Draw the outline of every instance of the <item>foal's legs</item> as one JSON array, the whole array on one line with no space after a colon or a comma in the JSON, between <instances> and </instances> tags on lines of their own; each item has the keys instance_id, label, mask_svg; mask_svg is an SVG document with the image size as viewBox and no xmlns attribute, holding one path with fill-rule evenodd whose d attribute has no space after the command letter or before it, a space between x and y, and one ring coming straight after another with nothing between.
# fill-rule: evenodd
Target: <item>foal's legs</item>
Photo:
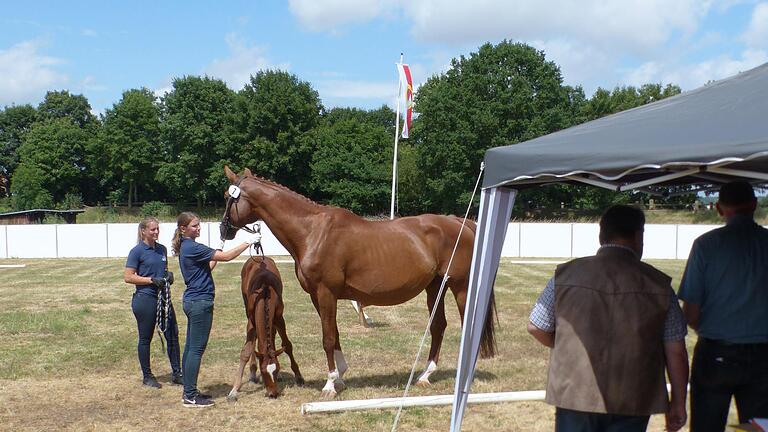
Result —
<instances>
[{"instance_id":1,"label":"foal's legs","mask_svg":"<svg viewBox=\"0 0 768 432\"><path fill-rule=\"evenodd\" d=\"M425 371L419 377L417 381L417 385L430 385L429 377L437 368L442 341L447 324L445 314L445 309L444 304L445 292L438 302L438 295L443 278L435 278L431 284L427 287L427 301L430 315L437 302L437 310L430 326L431 342L430 351Z\"/></svg>"},{"instance_id":2,"label":"foal's legs","mask_svg":"<svg viewBox=\"0 0 768 432\"><path fill-rule=\"evenodd\" d=\"M287 334L285 321L281 310L280 313L276 314L275 321L275 326L281 338L281 344L284 351L288 356L290 360L292 372L294 373L296 384L300 386L304 384L304 380L299 369L299 367L294 357L292 344L288 338Z\"/></svg>"},{"instance_id":3,"label":"foal's legs","mask_svg":"<svg viewBox=\"0 0 768 432\"><path fill-rule=\"evenodd\" d=\"M246 364L254 354L254 349L256 334L250 319L248 322L247 329L246 340L241 350L240 359L240 364L233 385L233 387L227 397L228 401L237 401L238 393L242 385L242 375ZM252 360L251 364L251 368L255 367Z\"/></svg>"}]
</instances>

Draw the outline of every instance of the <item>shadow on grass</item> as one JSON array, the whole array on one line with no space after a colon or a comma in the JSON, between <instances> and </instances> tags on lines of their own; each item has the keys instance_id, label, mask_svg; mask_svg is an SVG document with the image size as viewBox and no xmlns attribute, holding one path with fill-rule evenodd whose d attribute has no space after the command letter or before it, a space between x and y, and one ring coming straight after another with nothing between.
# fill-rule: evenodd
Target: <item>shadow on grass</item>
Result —
<instances>
[{"instance_id":1,"label":"shadow on grass","mask_svg":"<svg viewBox=\"0 0 768 432\"><path fill-rule=\"evenodd\" d=\"M395 373L352 376L348 376L344 381L347 388L386 387L393 387L399 389L404 388L406 382L409 376L410 372L393 372ZM227 395L232 388L231 383L221 383L209 386L205 387L214 398L223 397ZM433 384L445 380L452 380L456 374L455 368L450 369L439 370L431 375L430 380ZM298 387L295 381L293 374L281 372L279 379L281 389L288 387ZM302 388L316 389L319 393L326 381L324 380L307 380ZM484 371L476 371L475 378L483 381L496 380L497 376L492 373ZM259 384L255 384L256 387L244 388L240 391L248 394L252 393L263 394L263 387ZM420 369L414 377L414 381L418 376Z\"/></svg>"}]
</instances>

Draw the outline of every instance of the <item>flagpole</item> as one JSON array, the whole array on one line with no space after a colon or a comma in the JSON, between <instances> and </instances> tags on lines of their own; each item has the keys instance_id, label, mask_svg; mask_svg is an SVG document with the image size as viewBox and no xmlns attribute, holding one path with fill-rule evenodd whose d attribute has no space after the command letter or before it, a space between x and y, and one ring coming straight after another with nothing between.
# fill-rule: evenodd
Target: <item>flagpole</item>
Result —
<instances>
[{"instance_id":1,"label":"flagpole","mask_svg":"<svg viewBox=\"0 0 768 432\"><path fill-rule=\"evenodd\" d=\"M395 211L396 190L397 170L399 131L400 104L402 85L400 78L398 78L397 104L396 115L395 135L394 140L393 170L392 179L391 198L390 215L390 219L394 219ZM403 61L403 53L401 53L399 65L402 65Z\"/></svg>"}]
</instances>

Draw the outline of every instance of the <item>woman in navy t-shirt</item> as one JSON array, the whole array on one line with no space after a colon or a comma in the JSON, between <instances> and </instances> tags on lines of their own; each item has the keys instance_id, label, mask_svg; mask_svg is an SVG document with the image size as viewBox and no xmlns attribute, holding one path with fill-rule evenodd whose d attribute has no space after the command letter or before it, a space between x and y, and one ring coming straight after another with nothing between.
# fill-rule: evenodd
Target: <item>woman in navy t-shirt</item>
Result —
<instances>
[{"instance_id":1,"label":"woman in navy t-shirt","mask_svg":"<svg viewBox=\"0 0 768 432\"><path fill-rule=\"evenodd\" d=\"M247 241L225 252L220 249L213 249L194 240L200 236L201 224L198 216L190 212L182 212L177 219L177 227L173 241L173 251L179 258L180 268L186 287L183 297L183 308L188 320L186 340L182 361L184 389L183 394L183 405L189 407L206 407L214 404L210 396L199 393L197 383L201 359L207 345L212 325L215 287L211 272L218 261L229 261L237 257L251 245L260 241L260 234L253 234L248 237Z\"/></svg>"},{"instance_id":2,"label":"woman in navy t-shirt","mask_svg":"<svg viewBox=\"0 0 768 432\"><path fill-rule=\"evenodd\" d=\"M157 323L158 304L160 300L161 319L167 315L167 322L164 322L164 335L167 342L167 352L172 370L171 382L175 384L182 384L180 361L180 352L178 336L178 328L174 310L170 302L169 287L166 292L166 282L173 283L173 274L168 272L167 249L157 241L159 234L159 221L152 216L141 221L138 228L138 243L129 253L124 272L124 282L136 285L136 289L132 299L132 309L137 322L138 332L138 344L137 348L139 361L143 375L143 385L155 388L162 387L152 373L150 365L150 346Z\"/></svg>"}]
</instances>

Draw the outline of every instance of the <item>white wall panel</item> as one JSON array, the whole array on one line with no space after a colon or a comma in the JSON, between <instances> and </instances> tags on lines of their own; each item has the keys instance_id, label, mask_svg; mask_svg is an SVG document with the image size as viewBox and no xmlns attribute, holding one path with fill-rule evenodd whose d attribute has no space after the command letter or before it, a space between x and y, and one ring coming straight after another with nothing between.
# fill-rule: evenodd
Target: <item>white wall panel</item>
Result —
<instances>
[{"instance_id":1,"label":"white wall panel","mask_svg":"<svg viewBox=\"0 0 768 432\"><path fill-rule=\"evenodd\" d=\"M7 253L7 225L0 225L0 258L8 258Z\"/></svg>"},{"instance_id":2,"label":"white wall panel","mask_svg":"<svg viewBox=\"0 0 768 432\"><path fill-rule=\"evenodd\" d=\"M137 243L137 239L138 223L122 223L118 224L108 224L107 233L107 252L109 257L127 257L129 252ZM161 236L163 233L161 227Z\"/></svg>"},{"instance_id":3,"label":"white wall panel","mask_svg":"<svg viewBox=\"0 0 768 432\"><path fill-rule=\"evenodd\" d=\"M57 258L57 250L56 225L7 225L8 258Z\"/></svg>"},{"instance_id":4,"label":"white wall panel","mask_svg":"<svg viewBox=\"0 0 768 432\"><path fill-rule=\"evenodd\" d=\"M600 245L599 242L599 224L575 223L573 224L572 255L574 257L580 257L594 255L597 251Z\"/></svg>"},{"instance_id":5,"label":"white wall panel","mask_svg":"<svg viewBox=\"0 0 768 432\"><path fill-rule=\"evenodd\" d=\"M669 225L645 224L643 259L674 259L676 256L677 246L676 241L677 229L677 225Z\"/></svg>"},{"instance_id":6,"label":"white wall panel","mask_svg":"<svg viewBox=\"0 0 768 432\"><path fill-rule=\"evenodd\" d=\"M502 248L501 257L520 257L520 223L509 223L507 229L505 239Z\"/></svg>"},{"instance_id":7,"label":"white wall panel","mask_svg":"<svg viewBox=\"0 0 768 432\"><path fill-rule=\"evenodd\" d=\"M694 241L701 235L716 228L722 227L722 225L678 225L677 240L677 247L676 258L681 259L687 259Z\"/></svg>"},{"instance_id":8,"label":"white wall panel","mask_svg":"<svg viewBox=\"0 0 768 432\"><path fill-rule=\"evenodd\" d=\"M73 257L103 257L107 256L107 224L63 224L57 225L58 247L58 258Z\"/></svg>"},{"instance_id":9,"label":"white wall panel","mask_svg":"<svg viewBox=\"0 0 768 432\"><path fill-rule=\"evenodd\" d=\"M522 223L520 226L520 255L523 257L571 257L571 224L563 223Z\"/></svg>"}]
</instances>

